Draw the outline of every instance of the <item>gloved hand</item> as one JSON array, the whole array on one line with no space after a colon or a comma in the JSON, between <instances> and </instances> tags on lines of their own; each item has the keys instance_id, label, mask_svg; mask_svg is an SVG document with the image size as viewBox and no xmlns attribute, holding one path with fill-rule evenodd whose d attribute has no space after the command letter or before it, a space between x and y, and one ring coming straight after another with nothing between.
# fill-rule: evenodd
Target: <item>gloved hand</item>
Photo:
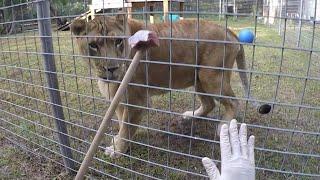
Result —
<instances>
[{"instance_id":1,"label":"gloved hand","mask_svg":"<svg viewBox=\"0 0 320 180\"><path fill-rule=\"evenodd\" d=\"M201 160L209 176L210 180L254 180L255 178L254 143L254 136L250 136L249 140L247 142L247 129L246 124L241 124L240 131L238 135L237 123L237 120L231 120L229 130L227 125L225 124L221 127L220 138L221 160L221 174L212 160L206 157ZM230 133L230 138L228 137Z\"/></svg>"}]
</instances>

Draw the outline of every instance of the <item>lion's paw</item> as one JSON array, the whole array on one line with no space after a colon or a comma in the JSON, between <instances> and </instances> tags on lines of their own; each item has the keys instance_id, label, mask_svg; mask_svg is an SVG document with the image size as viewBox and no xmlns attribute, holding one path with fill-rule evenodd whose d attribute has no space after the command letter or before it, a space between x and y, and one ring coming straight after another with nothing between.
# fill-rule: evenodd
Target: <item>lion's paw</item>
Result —
<instances>
[{"instance_id":1,"label":"lion's paw","mask_svg":"<svg viewBox=\"0 0 320 180\"><path fill-rule=\"evenodd\" d=\"M187 111L182 114L184 120L185 119L192 119L194 115L195 115L193 111Z\"/></svg>"},{"instance_id":2,"label":"lion's paw","mask_svg":"<svg viewBox=\"0 0 320 180\"><path fill-rule=\"evenodd\" d=\"M106 147L105 152L105 154L113 159L115 159L121 157L121 153L120 152L116 150L114 146L108 146L110 147Z\"/></svg>"}]
</instances>

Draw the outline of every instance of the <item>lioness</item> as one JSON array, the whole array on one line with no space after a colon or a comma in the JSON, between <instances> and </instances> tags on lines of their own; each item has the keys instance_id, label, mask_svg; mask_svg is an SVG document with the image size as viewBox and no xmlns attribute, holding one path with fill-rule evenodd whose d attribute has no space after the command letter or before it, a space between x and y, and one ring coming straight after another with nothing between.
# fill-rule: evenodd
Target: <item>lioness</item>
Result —
<instances>
[{"instance_id":1,"label":"lioness","mask_svg":"<svg viewBox=\"0 0 320 180\"><path fill-rule=\"evenodd\" d=\"M136 51L130 49L124 36L127 37L142 29L147 29L156 32L160 38L160 47L152 48L148 50L146 58L149 62L147 67L145 62L140 64L131 82L140 85L132 85L128 87L126 98L127 102L136 106L119 106L116 111L120 127L119 133L115 137L112 146L106 148L106 153L112 157L120 156L118 152L123 153L127 152L128 144L124 139L132 138L136 131L137 127L128 124L138 124L142 116L142 109L137 106L147 106L147 94L151 96L162 94L169 91L166 88L178 89L185 88L195 85L195 91L202 93L207 93L231 97L235 96L230 84L230 78L232 73L231 69L236 61L239 69L245 69L244 49L238 42L236 35L231 31L209 21L200 20L197 26L197 21L191 20L182 20L172 24L172 31L169 23L164 23L149 25L145 28L144 24L132 19L126 19L123 14L111 17L105 16L101 16L87 22L80 19L74 21L71 26L71 30L77 38L77 43L82 54L90 57L93 61L93 65L96 73L99 78L98 83L101 93L107 98L112 98L120 84L113 81L120 81L123 77L129 64L120 58L132 58ZM205 94L198 95L201 105L196 111L185 111L184 117L193 116L205 116L215 107L214 98ZM235 117L238 105L237 101L229 98L222 98L221 101L225 108L225 113L223 119L230 120ZM248 82L246 74L243 72L239 74L246 92L248 92ZM195 42L197 38L204 40L214 40L218 42L208 42L203 41ZM148 93L145 85L162 88L149 88ZM169 38L171 35L174 39L171 44ZM222 67L228 70L214 69ZM224 44L222 41L234 42Z\"/></svg>"}]
</instances>

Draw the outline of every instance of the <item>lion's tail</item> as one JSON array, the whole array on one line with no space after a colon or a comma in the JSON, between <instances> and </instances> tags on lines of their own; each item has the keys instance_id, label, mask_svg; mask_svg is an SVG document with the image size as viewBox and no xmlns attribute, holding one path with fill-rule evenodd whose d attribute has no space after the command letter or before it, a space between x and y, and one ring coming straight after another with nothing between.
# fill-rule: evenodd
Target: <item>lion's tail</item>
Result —
<instances>
[{"instance_id":1,"label":"lion's tail","mask_svg":"<svg viewBox=\"0 0 320 180\"><path fill-rule=\"evenodd\" d=\"M245 55L243 45L240 44L240 49L238 52L236 59L238 69L240 70L239 73L240 78L245 92L245 97L248 97L249 99L249 84L247 76L247 72L244 72L248 69L246 68ZM268 104L261 104L255 101L250 102L257 108L259 113L262 114L266 114L270 112L271 110L271 106Z\"/></svg>"},{"instance_id":2,"label":"lion's tail","mask_svg":"<svg viewBox=\"0 0 320 180\"><path fill-rule=\"evenodd\" d=\"M244 49L242 44L240 44L240 48L236 57L237 66L240 71L239 72L240 80L241 78L242 85L244 89L246 97L249 95L249 85L247 75L247 73L242 71L246 71L247 68L246 67L245 56ZM233 31L229 29L228 28L228 32L238 41L239 41L237 34Z\"/></svg>"},{"instance_id":3,"label":"lion's tail","mask_svg":"<svg viewBox=\"0 0 320 180\"><path fill-rule=\"evenodd\" d=\"M240 45L240 50L238 52L236 59L238 69L242 71L240 71L239 70L239 74L245 93L245 95L248 96L249 94L249 85L248 81L247 74L246 72L242 72L247 70L246 66L245 57L243 45Z\"/></svg>"},{"instance_id":4,"label":"lion's tail","mask_svg":"<svg viewBox=\"0 0 320 180\"><path fill-rule=\"evenodd\" d=\"M240 48L236 57L237 66L240 71L239 70L239 75L245 92L245 96L248 97L249 93L249 85L247 75L247 73L243 71L245 71L247 70L246 66L245 57L244 49L242 44L240 44ZM239 41L238 37L235 32L229 29L228 28L228 32L238 41Z\"/></svg>"}]
</instances>

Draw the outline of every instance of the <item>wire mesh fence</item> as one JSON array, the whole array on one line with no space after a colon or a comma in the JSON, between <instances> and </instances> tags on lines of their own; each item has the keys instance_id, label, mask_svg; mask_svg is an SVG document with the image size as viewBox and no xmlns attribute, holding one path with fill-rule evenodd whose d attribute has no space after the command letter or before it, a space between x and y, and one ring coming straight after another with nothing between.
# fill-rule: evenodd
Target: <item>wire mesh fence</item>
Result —
<instances>
[{"instance_id":1,"label":"wire mesh fence","mask_svg":"<svg viewBox=\"0 0 320 180\"><path fill-rule=\"evenodd\" d=\"M289 0L278 1L268 0L264 1L260 0L246 1L186 0L184 1L169 1L168 8L170 16L166 26L161 26L168 32L169 36L160 36L160 40L168 42L163 52L168 52L167 59L153 61L146 56L140 63L146 73L144 82L132 82L120 106L127 110L133 109L140 113L134 117L142 120L138 123L114 116L111 124L90 168L89 176L93 178L136 179L202 179L208 177L201 163L201 158L207 156L220 163L219 140L216 132L219 122L225 122L223 116L226 112L222 101L226 99L239 101L235 117L238 121L247 123L250 133L256 136L256 179L318 179L320 175L320 147L319 142L320 96L319 21L320 5L317 1ZM111 91L111 84L120 84L120 79L106 78L102 79L95 64L112 60L123 63L130 62L130 57L112 56L109 51L105 55L95 56L88 52L84 55L79 49L79 38L103 38L105 42L116 38L105 31L89 35L90 29L86 28L85 33L74 35L67 26L62 27L90 9L89 1L2 0L0 10L0 79L1 83L0 92L0 127L4 137L31 154L43 157L61 166L61 172L65 168L72 172L77 171L111 100L109 96L101 93L98 84L104 82L105 93ZM102 1L102 11L97 11L93 18L107 19L124 13L143 24L143 28L152 28L165 20L163 9L164 1L137 1L121 2L118 8L110 10L107 1ZM207 66L200 63L204 47L210 47L218 43L224 50L223 60L228 56L226 47L242 44L244 48L247 70L228 68L223 65ZM199 72L204 69L210 72L216 71L233 74L230 83L236 96L223 94L221 79L218 84L220 90L215 93L200 91L196 87L199 80ZM213 22L220 25L227 35L226 27L237 33L242 29L249 29L254 32L256 38L253 43L240 43L227 40L207 39L202 37L208 30L201 27L203 22ZM130 130L137 129L134 137L129 136L124 139L129 148L118 158L110 158L104 152L118 134L120 121ZM199 116L194 112L189 115L193 118L184 118L184 111L196 111L201 104L201 95L206 99L214 99L215 108L206 117ZM183 89L175 87L176 81L185 81L186 75L176 76L175 72L176 68L189 69L193 76L190 80L194 86ZM185 20L192 20L196 23L180 30L184 33L193 32L195 36L187 38L176 36L175 24ZM194 48L193 63L179 63L175 53L183 51L182 57L189 53L183 49ZM153 67L166 67L166 71L158 71L158 78L163 77L164 84L153 84L149 70ZM250 102L266 103L272 105L271 113L260 115ZM238 72L245 72L249 78L249 95L244 94ZM142 94L136 93L135 98L146 97L139 104L130 100L130 89L140 89ZM126 40L130 33L115 37ZM155 91L167 92L153 97ZM50 2L50 9L44 9L44 4ZM186 45L177 49L178 41ZM124 23L131 21L130 17Z\"/></svg>"}]
</instances>

